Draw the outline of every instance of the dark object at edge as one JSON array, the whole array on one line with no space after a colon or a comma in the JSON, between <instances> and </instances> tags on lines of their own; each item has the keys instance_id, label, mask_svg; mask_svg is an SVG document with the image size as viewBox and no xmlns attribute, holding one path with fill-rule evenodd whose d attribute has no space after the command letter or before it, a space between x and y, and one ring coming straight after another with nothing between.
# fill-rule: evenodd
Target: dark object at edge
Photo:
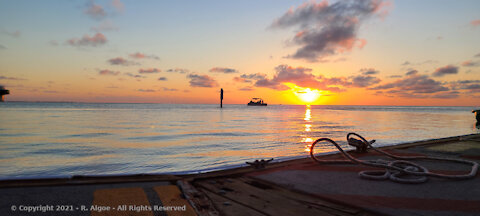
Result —
<instances>
[{"instance_id":1,"label":"dark object at edge","mask_svg":"<svg viewBox=\"0 0 480 216\"><path fill-rule=\"evenodd\" d=\"M480 122L480 110L472 110L472 113L475 113L477 122Z\"/></svg>"}]
</instances>

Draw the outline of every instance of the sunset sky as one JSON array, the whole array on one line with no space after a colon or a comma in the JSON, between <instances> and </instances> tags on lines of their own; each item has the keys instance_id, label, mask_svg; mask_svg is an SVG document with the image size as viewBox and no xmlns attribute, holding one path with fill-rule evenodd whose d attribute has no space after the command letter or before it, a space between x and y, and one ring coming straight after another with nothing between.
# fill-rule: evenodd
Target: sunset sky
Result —
<instances>
[{"instance_id":1,"label":"sunset sky","mask_svg":"<svg viewBox=\"0 0 480 216\"><path fill-rule=\"evenodd\" d=\"M10 90L7 101L49 101L159 103L218 103L220 87L225 90L225 104L245 104L253 97L262 97L268 104L413 105L450 105L480 106L480 0L443 1L439 0L366 1L302 1L280 0L240 1L149 1L106 0L84 1L50 0L46 1L0 0L0 85Z\"/></svg>"}]
</instances>

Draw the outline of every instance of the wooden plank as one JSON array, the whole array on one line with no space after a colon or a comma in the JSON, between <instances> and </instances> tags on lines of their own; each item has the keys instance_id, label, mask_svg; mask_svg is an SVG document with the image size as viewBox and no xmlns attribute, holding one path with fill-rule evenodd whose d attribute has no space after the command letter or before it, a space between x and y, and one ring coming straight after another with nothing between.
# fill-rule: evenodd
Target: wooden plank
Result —
<instances>
[{"instance_id":1,"label":"wooden plank","mask_svg":"<svg viewBox=\"0 0 480 216\"><path fill-rule=\"evenodd\" d=\"M195 210L198 215L201 216L216 216L220 215L216 209L215 209L214 205L206 195L202 192L198 190L189 183L187 181L181 180L183 181L177 181L177 184L181 190L184 196L189 202Z\"/></svg>"},{"instance_id":2,"label":"wooden plank","mask_svg":"<svg viewBox=\"0 0 480 216\"><path fill-rule=\"evenodd\" d=\"M171 207L183 207L183 209L179 210L164 211L170 216L195 216L197 215L192 207L188 202L187 200L183 198L181 193L178 187L174 185L166 185L164 186L158 186L154 187L154 189L158 195L164 207L170 206Z\"/></svg>"},{"instance_id":3,"label":"wooden plank","mask_svg":"<svg viewBox=\"0 0 480 216\"><path fill-rule=\"evenodd\" d=\"M263 184L254 180L245 178L235 179L219 179L215 181L204 181L196 182L195 185L202 187L211 192L229 199L268 215L352 215L352 213L334 209L339 206L332 203L321 202L316 199L312 198L313 202L305 202L304 194L303 195L286 190L280 190L267 184ZM326 206L332 204L332 206Z\"/></svg>"},{"instance_id":4,"label":"wooden plank","mask_svg":"<svg viewBox=\"0 0 480 216\"><path fill-rule=\"evenodd\" d=\"M295 191L291 189L287 189L282 186L277 185L274 183L265 180L259 179L252 177L252 179L259 183L269 185L269 186L278 190L278 193L284 196L289 197L300 202L321 206L326 208L335 210L334 212L338 211L346 213L349 215L352 214L359 214L364 209L359 209L357 208L335 203L327 200L323 200L322 198L315 196L305 194L300 191ZM242 181L249 181L246 179ZM292 192L294 194L292 197Z\"/></svg>"},{"instance_id":5,"label":"wooden plank","mask_svg":"<svg viewBox=\"0 0 480 216\"><path fill-rule=\"evenodd\" d=\"M91 211L91 215L94 216L100 215L105 216L113 215L112 216L118 215L120 216L124 215L126 216L130 215L153 216L153 211L130 211L129 208L131 206L150 206L149 202L145 193L142 188L137 187L135 188L125 188L103 189L96 190L94 193L94 197L92 206L105 207L109 207L109 210L99 211ZM125 206L126 210L119 209L118 206Z\"/></svg>"},{"instance_id":6,"label":"wooden plank","mask_svg":"<svg viewBox=\"0 0 480 216\"><path fill-rule=\"evenodd\" d=\"M248 207L240 204L224 197L204 189L205 190L200 190L204 193L209 197L215 207L220 213L221 215L226 216L242 216L246 215L253 216L263 216L267 215L262 213Z\"/></svg>"}]
</instances>

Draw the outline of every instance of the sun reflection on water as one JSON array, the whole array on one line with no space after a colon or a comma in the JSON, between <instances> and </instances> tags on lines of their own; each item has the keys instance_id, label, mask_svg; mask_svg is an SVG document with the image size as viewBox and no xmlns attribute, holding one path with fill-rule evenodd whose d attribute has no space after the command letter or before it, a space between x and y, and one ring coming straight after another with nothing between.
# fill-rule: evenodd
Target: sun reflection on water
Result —
<instances>
[{"instance_id":1,"label":"sun reflection on water","mask_svg":"<svg viewBox=\"0 0 480 216\"><path fill-rule=\"evenodd\" d=\"M311 130L312 125L310 124L305 124L305 130L306 132L310 132Z\"/></svg>"},{"instance_id":2,"label":"sun reflection on water","mask_svg":"<svg viewBox=\"0 0 480 216\"><path fill-rule=\"evenodd\" d=\"M302 138L301 142L305 144L305 151L308 152L310 151L310 147L313 140L310 136L309 138L309 134L312 130L312 124L311 117L312 119L311 112L311 107L310 105L306 105L305 115L304 119L305 123L305 130L304 128L305 133L305 137L302 137Z\"/></svg>"},{"instance_id":3,"label":"sun reflection on water","mask_svg":"<svg viewBox=\"0 0 480 216\"><path fill-rule=\"evenodd\" d=\"M310 105L306 105L306 109L305 116L304 120L306 121L310 121L311 119L311 110Z\"/></svg>"}]
</instances>

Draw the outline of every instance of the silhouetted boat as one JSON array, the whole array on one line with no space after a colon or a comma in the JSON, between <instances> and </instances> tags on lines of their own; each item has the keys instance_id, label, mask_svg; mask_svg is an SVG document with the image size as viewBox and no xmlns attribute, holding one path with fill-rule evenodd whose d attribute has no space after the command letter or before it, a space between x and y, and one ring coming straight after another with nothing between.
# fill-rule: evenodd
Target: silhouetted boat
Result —
<instances>
[{"instance_id":1,"label":"silhouetted boat","mask_svg":"<svg viewBox=\"0 0 480 216\"><path fill-rule=\"evenodd\" d=\"M267 106L267 103L264 103L263 99L259 98L252 98L252 100L246 105L251 106Z\"/></svg>"},{"instance_id":2,"label":"silhouetted boat","mask_svg":"<svg viewBox=\"0 0 480 216\"><path fill-rule=\"evenodd\" d=\"M8 89L7 91L3 86L0 86L0 102L4 102L5 98L5 94L6 95L10 93Z\"/></svg>"}]
</instances>

